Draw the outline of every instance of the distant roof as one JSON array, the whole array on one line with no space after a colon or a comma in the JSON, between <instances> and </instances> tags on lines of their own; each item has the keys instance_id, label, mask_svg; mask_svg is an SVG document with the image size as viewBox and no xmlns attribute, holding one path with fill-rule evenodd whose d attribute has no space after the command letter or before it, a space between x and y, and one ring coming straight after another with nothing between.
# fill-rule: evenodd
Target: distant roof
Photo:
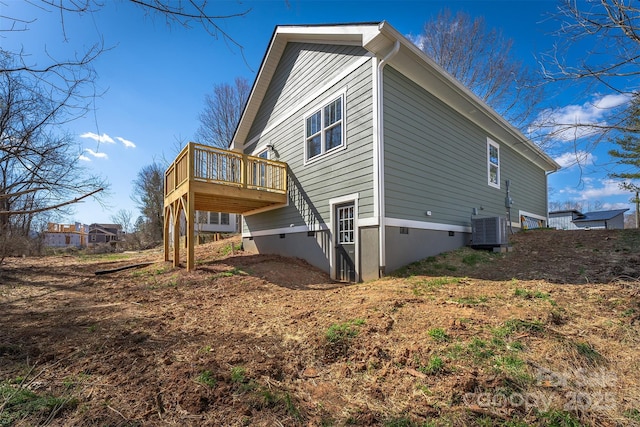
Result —
<instances>
[{"instance_id":1,"label":"distant roof","mask_svg":"<svg viewBox=\"0 0 640 427\"><path fill-rule=\"evenodd\" d=\"M559 211L555 211L549 212L549 215L556 215L569 214L573 214L582 215L582 214L580 211L576 210L557 210Z\"/></svg>"},{"instance_id":2,"label":"distant roof","mask_svg":"<svg viewBox=\"0 0 640 427\"><path fill-rule=\"evenodd\" d=\"M575 224L577 222L598 221L604 221L612 219L619 215L620 215L629 210L628 208L624 209L612 210L604 211L588 212L583 214L584 216L579 219L572 220Z\"/></svg>"}]
</instances>

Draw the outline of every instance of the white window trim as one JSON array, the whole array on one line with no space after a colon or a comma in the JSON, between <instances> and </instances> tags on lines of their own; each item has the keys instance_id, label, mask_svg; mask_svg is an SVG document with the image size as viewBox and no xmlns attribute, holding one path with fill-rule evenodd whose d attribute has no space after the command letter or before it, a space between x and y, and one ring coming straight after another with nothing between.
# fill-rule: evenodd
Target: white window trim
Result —
<instances>
[{"instance_id":1,"label":"white window trim","mask_svg":"<svg viewBox=\"0 0 640 427\"><path fill-rule=\"evenodd\" d=\"M518 222L512 222L514 227L519 228L521 225L520 217L524 216L544 221L546 227L550 226L549 225L549 218L546 216L536 214L521 210L519 210Z\"/></svg>"},{"instance_id":2,"label":"white window trim","mask_svg":"<svg viewBox=\"0 0 640 427\"><path fill-rule=\"evenodd\" d=\"M322 99L322 101L317 103L303 115L303 125L304 165L310 164L325 158L336 152L347 149L346 136L347 108L346 103L346 87L341 90L333 94ZM308 150L306 128L307 119L319 111L321 112L321 121L322 125L321 136L321 146L324 151L325 144L324 123L324 108L329 104L339 98L341 98L342 108L342 115L341 144L310 159L308 157Z\"/></svg>"},{"instance_id":3,"label":"white window trim","mask_svg":"<svg viewBox=\"0 0 640 427\"><path fill-rule=\"evenodd\" d=\"M487 179L488 185L495 188L500 189L501 177L500 178L501 172L500 149L500 145L494 141L487 137L487 147L486 151L487 159ZM498 152L497 175L497 184L491 181L491 168L492 164L490 160L490 150L492 146L496 148Z\"/></svg>"},{"instance_id":4,"label":"white window trim","mask_svg":"<svg viewBox=\"0 0 640 427\"><path fill-rule=\"evenodd\" d=\"M259 150L255 151L255 154L251 154L256 157L260 157L264 154L266 153L266 159L271 159L271 153L269 147L265 145L261 148Z\"/></svg>"}]
</instances>

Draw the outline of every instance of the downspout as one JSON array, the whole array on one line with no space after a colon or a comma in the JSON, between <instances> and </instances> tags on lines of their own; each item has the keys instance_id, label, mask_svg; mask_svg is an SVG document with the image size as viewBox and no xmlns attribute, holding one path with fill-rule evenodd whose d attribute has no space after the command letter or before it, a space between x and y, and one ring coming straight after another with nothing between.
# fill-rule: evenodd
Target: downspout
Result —
<instances>
[{"instance_id":1,"label":"downspout","mask_svg":"<svg viewBox=\"0 0 640 427\"><path fill-rule=\"evenodd\" d=\"M392 49L378 64L377 75L377 109L378 131L377 139L378 145L377 149L378 155L378 203L379 225L379 277L385 273L386 261L385 205L384 172L384 125L383 121L384 117L383 110L383 67L398 53L400 46L400 41L396 40Z\"/></svg>"},{"instance_id":2,"label":"downspout","mask_svg":"<svg viewBox=\"0 0 640 427\"><path fill-rule=\"evenodd\" d=\"M545 193L546 199L546 224L548 229L549 227L549 218L550 220L549 213L549 202L548 183L548 179L549 175L554 174L552 173L558 172L559 168L554 170L545 172L545 179L546 195Z\"/></svg>"}]
</instances>

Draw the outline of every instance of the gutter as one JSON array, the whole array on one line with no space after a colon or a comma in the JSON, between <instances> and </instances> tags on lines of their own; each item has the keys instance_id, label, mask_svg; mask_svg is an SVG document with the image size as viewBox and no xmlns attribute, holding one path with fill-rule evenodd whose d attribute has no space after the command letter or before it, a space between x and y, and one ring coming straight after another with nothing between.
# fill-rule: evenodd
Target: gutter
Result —
<instances>
[{"instance_id":1,"label":"gutter","mask_svg":"<svg viewBox=\"0 0 640 427\"><path fill-rule=\"evenodd\" d=\"M384 128L383 121L384 117L383 110L383 68L398 52L400 48L400 42L397 38L392 49L378 64L377 69L377 111L378 131L377 140L378 160L377 164L378 170L378 203L379 225L379 276L384 275L386 264L386 246L385 213L384 165ZM380 30L384 23L380 24Z\"/></svg>"}]
</instances>

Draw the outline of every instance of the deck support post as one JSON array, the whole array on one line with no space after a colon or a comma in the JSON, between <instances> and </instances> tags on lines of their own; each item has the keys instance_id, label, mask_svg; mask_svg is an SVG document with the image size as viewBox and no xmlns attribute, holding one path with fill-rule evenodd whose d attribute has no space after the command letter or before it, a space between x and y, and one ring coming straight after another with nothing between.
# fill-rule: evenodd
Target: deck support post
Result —
<instances>
[{"instance_id":1,"label":"deck support post","mask_svg":"<svg viewBox=\"0 0 640 427\"><path fill-rule=\"evenodd\" d=\"M163 232L164 254L164 262L169 261L170 257L169 256L170 245L169 238L169 232L171 224L171 205L164 207L163 212L164 210L163 225Z\"/></svg>"},{"instance_id":2,"label":"deck support post","mask_svg":"<svg viewBox=\"0 0 640 427\"><path fill-rule=\"evenodd\" d=\"M181 199L179 199L174 202L173 213L174 211L173 222L172 226L173 228L173 266L178 268L180 260L180 221Z\"/></svg>"},{"instance_id":3,"label":"deck support post","mask_svg":"<svg viewBox=\"0 0 640 427\"><path fill-rule=\"evenodd\" d=\"M187 263L186 267L187 271L193 270L195 265L194 239L195 235L195 228L194 226L195 218L194 194L191 190L188 194L187 207L187 212L185 212L186 222L186 228L187 252Z\"/></svg>"},{"instance_id":4,"label":"deck support post","mask_svg":"<svg viewBox=\"0 0 640 427\"><path fill-rule=\"evenodd\" d=\"M236 152L189 142L178 155L165 173L164 187L164 261L170 261L171 240L173 232L173 267L180 267L180 231L183 211L185 219L185 240L183 244L186 251L186 267L188 271L195 269L195 210L234 213L255 212L262 209L274 209L287 205L287 163L252 156Z\"/></svg>"}]
</instances>

